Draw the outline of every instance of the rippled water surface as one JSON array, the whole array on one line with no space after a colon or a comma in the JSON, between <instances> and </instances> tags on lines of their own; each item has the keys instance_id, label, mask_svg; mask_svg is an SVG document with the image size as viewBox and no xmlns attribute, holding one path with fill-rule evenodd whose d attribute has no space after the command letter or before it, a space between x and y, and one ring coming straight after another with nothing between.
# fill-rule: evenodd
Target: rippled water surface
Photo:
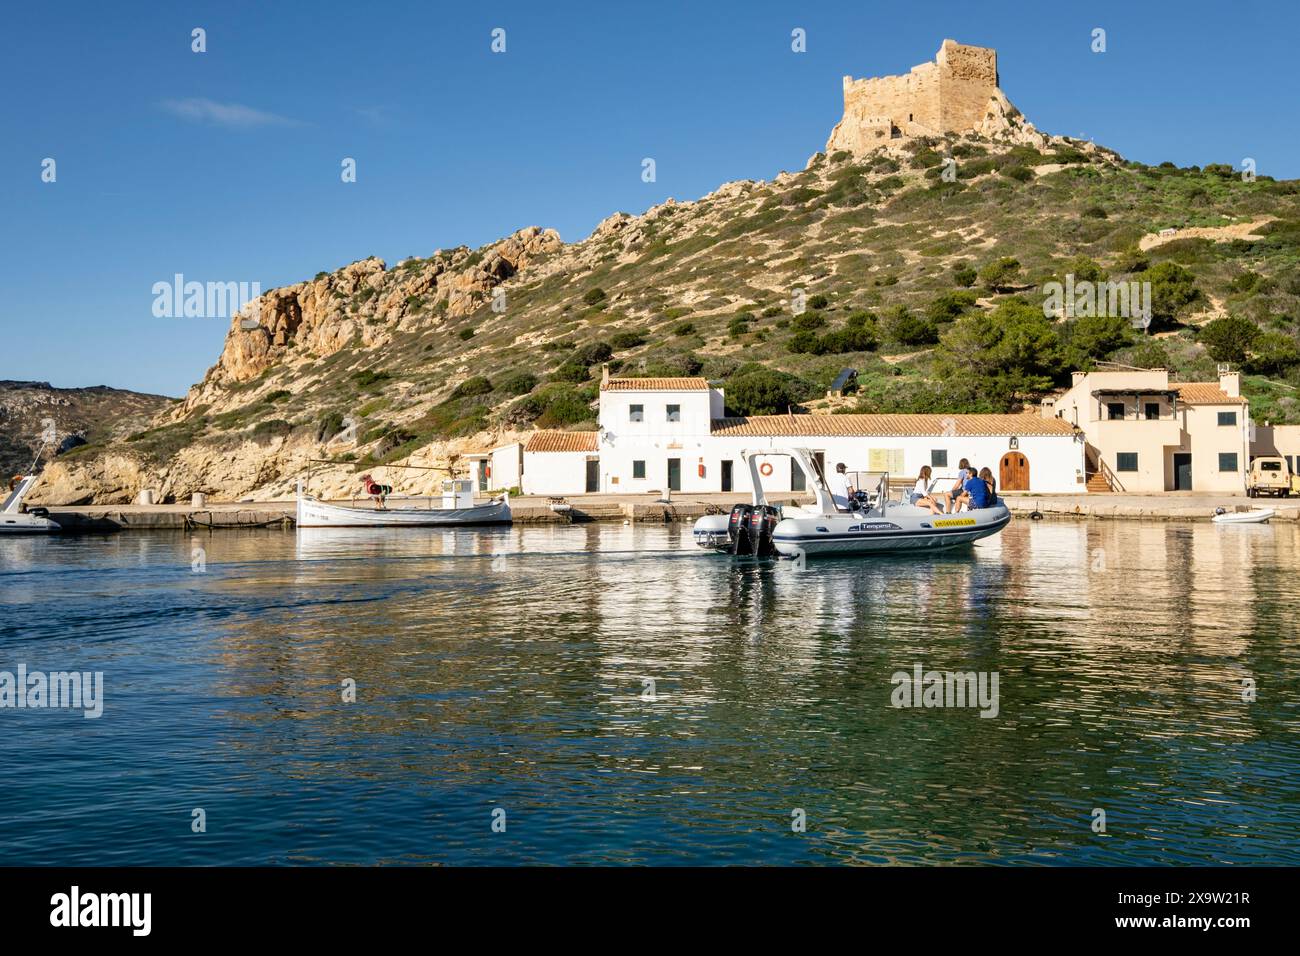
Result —
<instances>
[{"instance_id":1,"label":"rippled water surface","mask_svg":"<svg viewBox=\"0 0 1300 956\"><path fill-rule=\"evenodd\" d=\"M565 863L1300 863L1300 652L1300 530L1286 525L1224 528L1201 524L1017 522L998 537L952 555L756 565L696 552L687 529L601 525L486 531L264 531L0 540L0 669L103 671L106 707L97 721L69 711L0 709L0 864ZM920 663L928 670L998 672L999 715L982 719L974 708L894 709L890 675ZM191 832L195 807L206 811L206 833ZM343 681L356 681L357 702L342 701ZM1105 833L1093 832L1094 810L1105 810ZM791 830L796 810L806 814L806 833Z\"/></svg>"}]
</instances>

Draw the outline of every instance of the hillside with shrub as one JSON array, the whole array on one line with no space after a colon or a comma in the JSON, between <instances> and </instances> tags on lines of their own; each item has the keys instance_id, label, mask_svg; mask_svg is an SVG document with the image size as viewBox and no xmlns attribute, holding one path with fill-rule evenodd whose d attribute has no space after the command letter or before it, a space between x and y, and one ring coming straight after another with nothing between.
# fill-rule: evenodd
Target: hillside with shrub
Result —
<instances>
[{"instance_id":1,"label":"hillside with shrub","mask_svg":"<svg viewBox=\"0 0 1300 956\"><path fill-rule=\"evenodd\" d=\"M582 241L568 244L534 227L478 250L464 248L407 258L391 269L371 258L262 297L255 329L235 319L222 358L180 406L124 440L81 446L61 477L67 487L93 485L95 456L130 455L144 477L176 499L196 489L229 496L286 494L309 458L332 459L340 484L358 469L411 460L454 466L457 456L539 428L593 428L601 365L622 376L703 376L724 384L731 415L796 410L887 412L1010 412L1068 384L1070 372L1103 362L1170 369L1174 380L1210 379L1221 361L1241 369L1255 419L1300 423L1300 182L1245 177L1226 164L1187 168L1129 162L1105 148L1057 137L1042 149L957 135L892 144L866 156L816 154L802 172L728 184L696 202L665 202L640 215L615 214ZM1151 283L1151 323L1145 329L1122 317L1044 314L1045 285L1073 281ZM830 401L826 389L845 367L858 369L857 393Z\"/></svg>"}]
</instances>

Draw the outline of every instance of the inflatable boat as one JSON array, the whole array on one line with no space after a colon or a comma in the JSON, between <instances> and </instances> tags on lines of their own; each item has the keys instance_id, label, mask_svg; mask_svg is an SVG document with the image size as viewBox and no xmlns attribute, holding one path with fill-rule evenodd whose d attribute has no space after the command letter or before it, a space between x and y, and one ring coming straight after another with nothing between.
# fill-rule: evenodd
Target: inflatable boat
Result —
<instances>
[{"instance_id":1,"label":"inflatable boat","mask_svg":"<svg viewBox=\"0 0 1300 956\"><path fill-rule=\"evenodd\" d=\"M1010 512L1000 499L990 507L950 514L932 514L929 509L889 500L888 474L880 474L874 491L856 491L848 510L836 506L819 467L805 448L741 451L741 457L749 466L753 490L752 503L735 505L729 513L701 517L694 525L694 538L699 547L723 553L758 557L855 555L902 551L950 549L999 533L1011 520ZM813 505L776 507L768 503L762 485L758 459L782 455L791 457L804 473L815 498Z\"/></svg>"},{"instance_id":2,"label":"inflatable boat","mask_svg":"<svg viewBox=\"0 0 1300 956\"><path fill-rule=\"evenodd\" d=\"M1275 516L1275 510L1270 508L1228 511L1226 508L1219 507L1211 518L1213 522L1223 524L1247 524L1266 523Z\"/></svg>"},{"instance_id":3,"label":"inflatable boat","mask_svg":"<svg viewBox=\"0 0 1300 956\"><path fill-rule=\"evenodd\" d=\"M0 534L34 534L55 533L61 530L60 526L48 517L48 511L43 508L27 510L23 504L23 499L37 481L39 475L16 475L11 482L11 489L0 508Z\"/></svg>"}]
</instances>

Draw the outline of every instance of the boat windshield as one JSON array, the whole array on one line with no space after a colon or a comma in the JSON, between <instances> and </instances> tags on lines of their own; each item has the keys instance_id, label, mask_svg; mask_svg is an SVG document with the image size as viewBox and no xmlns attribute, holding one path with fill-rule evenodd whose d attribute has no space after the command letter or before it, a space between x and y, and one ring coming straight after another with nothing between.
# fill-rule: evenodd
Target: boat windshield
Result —
<instances>
[{"instance_id":1,"label":"boat windshield","mask_svg":"<svg viewBox=\"0 0 1300 956\"><path fill-rule=\"evenodd\" d=\"M28 483L25 477L10 494L6 498L2 506L0 506L0 513L7 513L17 502L23 494Z\"/></svg>"}]
</instances>

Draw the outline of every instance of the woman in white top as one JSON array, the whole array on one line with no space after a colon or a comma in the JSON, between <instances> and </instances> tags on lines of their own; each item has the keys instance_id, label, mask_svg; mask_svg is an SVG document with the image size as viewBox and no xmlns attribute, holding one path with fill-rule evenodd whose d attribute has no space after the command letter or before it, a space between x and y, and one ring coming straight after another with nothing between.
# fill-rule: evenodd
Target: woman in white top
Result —
<instances>
[{"instance_id":1,"label":"woman in white top","mask_svg":"<svg viewBox=\"0 0 1300 956\"><path fill-rule=\"evenodd\" d=\"M930 465L922 466L911 496L911 503L919 507L928 507L932 514L938 514L942 513L936 501L930 494L929 488L931 481L932 470Z\"/></svg>"}]
</instances>

